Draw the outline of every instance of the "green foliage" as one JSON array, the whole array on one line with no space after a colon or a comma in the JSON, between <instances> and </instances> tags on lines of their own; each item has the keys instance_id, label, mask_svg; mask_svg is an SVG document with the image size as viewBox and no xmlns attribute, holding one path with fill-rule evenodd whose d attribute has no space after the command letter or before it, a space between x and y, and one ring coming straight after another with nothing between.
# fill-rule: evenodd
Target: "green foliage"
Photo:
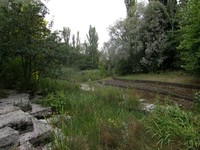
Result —
<instances>
[{"instance_id":1,"label":"green foliage","mask_svg":"<svg viewBox=\"0 0 200 150\"><path fill-rule=\"evenodd\" d=\"M147 126L149 131L153 134L153 138L157 139L157 143L161 148L165 145L170 145L174 148L191 149L199 149L200 147L200 135L198 131L199 129L200 123L198 117L194 116L192 113L183 111L177 106L159 106L149 115L145 122Z\"/></svg>"},{"instance_id":2,"label":"green foliage","mask_svg":"<svg viewBox=\"0 0 200 150\"><path fill-rule=\"evenodd\" d=\"M60 76L60 78L73 82L86 82L90 80L91 81L93 81L101 79L104 77L105 77L107 76L103 75L101 71L96 69L94 70L85 70L81 71L75 68L62 68Z\"/></svg>"},{"instance_id":3,"label":"green foliage","mask_svg":"<svg viewBox=\"0 0 200 150\"><path fill-rule=\"evenodd\" d=\"M99 38L97 32L96 33L96 28L91 26L90 24L88 35L87 33L87 37L88 43L86 43L87 47L86 45L86 50L85 52L87 57L86 61L87 60L89 65L88 68L88 69L91 68L89 69L94 69L98 68L99 57L98 46L98 42Z\"/></svg>"},{"instance_id":4,"label":"green foliage","mask_svg":"<svg viewBox=\"0 0 200 150\"><path fill-rule=\"evenodd\" d=\"M187 2L180 11L179 15L180 19L180 28L179 33L180 31L180 38L179 36L180 43L179 48L181 51L181 57L184 62L184 68L188 71L198 74L200 73L200 35L199 37L200 28L199 23L200 25L200 10L199 12L200 5L200 1L198 0L189 0L191 1L187 1Z\"/></svg>"},{"instance_id":5,"label":"green foliage","mask_svg":"<svg viewBox=\"0 0 200 150\"><path fill-rule=\"evenodd\" d=\"M10 87L17 86L14 88L20 89L21 87L22 77L23 79L22 75L23 71L22 68L22 64L21 59L16 57L17 58L10 59L6 61L3 62L1 66L1 70L2 70L0 74L0 75L2 79L1 78L1 83L6 87L12 88Z\"/></svg>"},{"instance_id":6,"label":"green foliage","mask_svg":"<svg viewBox=\"0 0 200 150\"><path fill-rule=\"evenodd\" d=\"M109 27L110 40L104 44L103 50L103 54L107 56L104 59L107 64L104 64L105 68L114 70L115 73L122 74L127 74L139 72L155 72L169 68L173 68L174 66L178 66L179 64L175 65L178 56L176 51L176 47L178 44L177 40L175 40L175 31L177 28L177 24L176 15L177 4L175 0L169 0L162 3L158 1L151 1L146 5L132 1L125 1L127 8L128 17L124 20L117 21L114 25Z\"/></svg>"},{"instance_id":7,"label":"green foliage","mask_svg":"<svg viewBox=\"0 0 200 150\"><path fill-rule=\"evenodd\" d=\"M152 71L154 72L159 69L162 68L163 63L167 56L164 56L164 51L166 50L167 42L167 38L168 38L166 33L167 25L168 27L169 17L166 9L160 2L156 1L151 1L146 8L144 12L144 27L143 25L144 33L144 39L145 55L140 61L143 66L145 66L148 71Z\"/></svg>"},{"instance_id":8,"label":"green foliage","mask_svg":"<svg viewBox=\"0 0 200 150\"><path fill-rule=\"evenodd\" d=\"M195 93L195 102L194 109L198 114L200 111L200 91L199 91Z\"/></svg>"},{"instance_id":9,"label":"green foliage","mask_svg":"<svg viewBox=\"0 0 200 150\"><path fill-rule=\"evenodd\" d=\"M87 148L92 149L96 149L100 148L107 149L131 149L134 147L140 149L144 149L149 146L143 144L144 141L148 141L143 125L135 120L135 114L128 111L126 107L122 106L123 105L121 102L129 99L128 96L122 97L124 91L118 90L115 88L97 88L95 93L85 92L77 92L72 91L65 94L65 100L70 101L71 107L70 111L66 108L67 112L62 115L70 115L71 117L67 119L64 117L60 117L59 124L58 126L63 134L54 132L55 141L52 145L53 149L83 149ZM45 101L51 105L54 104L52 101ZM137 107L135 104L131 106ZM132 103L128 102L127 105Z\"/></svg>"},{"instance_id":10,"label":"green foliage","mask_svg":"<svg viewBox=\"0 0 200 150\"><path fill-rule=\"evenodd\" d=\"M45 78L41 79L41 80L39 84L39 91L40 91L45 94L50 93L56 93L58 91L65 91L63 92L70 91L77 91L79 90L79 86L77 84L64 80L55 80L48 78Z\"/></svg>"},{"instance_id":11,"label":"green foliage","mask_svg":"<svg viewBox=\"0 0 200 150\"><path fill-rule=\"evenodd\" d=\"M23 89L28 90L26 89L31 89L36 86L37 83L33 83L32 77L35 72L39 71L43 56L44 52L47 47L46 42L46 38L50 31L46 26L47 24L44 19L47 12L46 7L40 2L30 2L32 3L24 2L19 2L11 1L9 6L11 9L2 9L2 15L0 15L2 22L0 30L1 37L0 38L0 42L1 56L3 60L18 58L21 60L21 64L22 72L21 74L22 78L21 82Z\"/></svg>"},{"instance_id":12,"label":"green foliage","mask_svg":"<svg viewBox=\"0 0 200 150\"><path fill-rule=\"evenodd\" d=\"M37 101L40 103L44 105L47 105L51 107L53 111L60 114L61 113L64 111L66 112L70 112L71 110L71 105L70 101L66 95L65 96L64 92L59 92L61 91L53 93L47 95L44 99Z\"/></svg>"},{"instance_id":13,"label":"green foliage","mask_svg":"<svg viewBox=\"0 0 200 150\"><path fill-rule=\"evenodd\" d=\"M125 6L126 4L127 14L128 16L132 16L134 12L132 9L133 9L133 8L136 4L136 0L124 0Z\"/></svg>"}]
</instances>

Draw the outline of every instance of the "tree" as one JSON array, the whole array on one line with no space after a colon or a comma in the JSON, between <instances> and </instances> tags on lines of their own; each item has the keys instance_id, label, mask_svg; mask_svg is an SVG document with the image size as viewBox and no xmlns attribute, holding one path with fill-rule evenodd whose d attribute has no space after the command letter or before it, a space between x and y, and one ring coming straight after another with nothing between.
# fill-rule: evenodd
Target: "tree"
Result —
<instances>
[{"instance_id":1,"label":"tree","mask_svg":"<svg viewBox=\"0 0 200 150\"><path fill-rule=\"evenodd\" d=\"M148 71L155 71L162 67L163 63L166 58L165 54L164 56L164 51L166 50L167 44L167 38L166 29L168 25L169 19L166 9L163 4L157 1L151 1L148 5L144 13L144 26L143 28L145 33L144 36L145 46L144 44L145 50L145 56L143 57L141 61L142 65L144 65Z\"/></svg>"},{"instance_id":2,"label":"tree","mask_svg":"<svg viewBox=\"0 0 200 150\"><path fill-rule=\"evenodd\" d=\"M69 46L69 44L71 33L71 29L68 27L64 27L62 33L63 38L66 45Z\"/></svg>"},{"instance_id":3,"label":"tree","mask_svg":"<svg viewBox=\"0 0 200 150\"><path fill-rule=\"evenodd\" d=\"M200 10L199 12L200 5L200 1L198 0L191 0L186 3L186 4L180 11L179 18L180 16L180 31L179 29L180 35L180 39L179 37L180 43L179 48L181 51L181 57L184 62L183 66L186 70L196 74L200 74L200 29Z\"/></svg>"},{"instance_id":4,"label":"tree","mask_svg":"<svg viewBox=\"0 0 200 150\"><path fill-rule=\"evenodd\" d=\"M136 0L124 0L124 2L126 6L127 12L127 16L129 16L129 17L133 15L134 13L132 10L132 9L136 4Z\"/></svg>"},{"instance_id":5,"label":"tree","mask_svg":"<svg viewBox=\"0 0 200 150\"><path fill-rule=\"evenodd\" d=\"M38 75L36 75L39 67L38 64L42 57L42 55L46 48L46 37L49 35L50 31L46 26L46 21L44 20L47 10L45 6L40 2L25 3L21 2L17 3L11 1L10 8L12 9L3 9L3 14L0 19L4 22L1 27L0 32L1 35L0 40L0 48L2 52L3 57L9 61L17 57L19 58L23 72L23 78L21 82L21 86L23 86L25 90L30 88L34 86L36 80L38 80Z\"/></svg>"},{"instance_id":6,"label":"tree","mask_svg":"<svg viewBox=\"0 0 200 150\"><path fill-rule=\"evenodd\" d=\"M88 35L87 33L87 47L86 51L88 59L87 59L89 66L87 67L94 69L98 68L99 57L98 46L98 39L99 41L98 35L96 31L96 28L91 26L90 24Z\"/></svg>"},{"instance_id":7,"label":"tree","mask_svg":"<svg viewBox=\"0 0 200 150\"><path fill-rule=\"evenodd\" d=\"M80 37L79 32L78 30L76 37L76 49L79 54L80 50L80 43L81 45L80 41Z\"/></svg>"}]
</instances>

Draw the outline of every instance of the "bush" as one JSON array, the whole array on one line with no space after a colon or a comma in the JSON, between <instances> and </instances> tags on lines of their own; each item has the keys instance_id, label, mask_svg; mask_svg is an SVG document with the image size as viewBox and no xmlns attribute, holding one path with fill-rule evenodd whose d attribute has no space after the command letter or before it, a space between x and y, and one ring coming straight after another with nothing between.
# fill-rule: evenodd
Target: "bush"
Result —
<instances>
[{"instance_id":1,"label":"bush","mask_svg":"<svg viewBox=\"0 0 200 150\"><path fill-rule=\"evenodd\" d=\"M200 147L200 133L199 131L200 123L199 119L192 114L193 113L186 112L182 110L177 106L159 106L149 115L145 122L147 124L148 130L152 133L154 138L158 140L157 145L161 147L161 149L164 145L168 145L173 147L174 148L178 147L182 147L182 149L199 149Z\"/></svg>"},{"instance_id":2,"label":"bush","mask_svg":"<svg viewBox=\"0 0 200 150\"><path fill-rule=\"evenodd\" d=\"M54 112L59 113L59 114L63 112L63 111L67 112L69 111L70 113L71 108L71 104L69 99L68 98L64 93L65 92L55 92L57 93L52 93L47 95L44 99L39 100L39 104L40 103L44 105L50 106Z\"/></svg>"}]
</instances>

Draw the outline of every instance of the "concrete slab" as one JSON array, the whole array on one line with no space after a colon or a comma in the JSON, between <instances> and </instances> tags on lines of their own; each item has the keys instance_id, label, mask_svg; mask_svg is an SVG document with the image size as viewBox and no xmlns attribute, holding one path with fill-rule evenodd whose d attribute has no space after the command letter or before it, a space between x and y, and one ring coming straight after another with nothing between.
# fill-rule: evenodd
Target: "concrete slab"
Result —
<instances>
[{"instance_id":1,"label":"concrete slab","mask_svg":"<svg viewBox=\"0 0 200 150\"><path fill-rule=\"evenodd\" d=\"M8 106L0 106L0 115L6 114L14 111L21 110L19 109L21 108L12 106L6 105Z\"/></svg>"},{"instance_id":2,"label":"concrete slab","mask_svg":"<svg viewBox=\"0 0 200 150\"><path fill-rule=\"evenodd\" d=\"M18 110L20 111L16 111L1 115L0 116L0 128L7 127L5 126L10 127L18 131L19 131L20 134L28 132L33 130L33 124L31 118L32 118L29 114L22 112L24 111Z\"/></svg>"},{"instance_id":3,"label":"concrete slab","mask_svg":"<svg viewBox=\"0 0 200 150\"><path fill-rule=\"evenodd\" d=\"M52 111L50 107L43 107L39 105L35 104L30 105L32 106L32 111L30 112L30 116L31 115L39 119L40 119L51 116L52 115Z\"/></svg>"},{"instance_id":4,"label":"concrete slab","mask_svg":"<svg viewBox=\"0 0 200 150\"><path fill-rule=\"evenodd\" d=\"M0 149L3 150L10 150L10 149L19 145L19 133L15 130L9 127L4 127L6 128L1 128L0 131Z\"/></svg>"},{"instance_id":5,"label":"concrete slab","mask_svg":"<svg viewBox=\"0 0 200 150\"><path fill-rule=\"evenodd\" d=\"M31 132L26 133L22 135L21 134L20 140L20 144L22 145L28 141L29 142L35 147L36 147L47 144L47 143L51 142L51 138L52 130L51 126L45 123L34 118L32 118L32 119L34 126L34 130Z\"/></svg>"}]
</instances>

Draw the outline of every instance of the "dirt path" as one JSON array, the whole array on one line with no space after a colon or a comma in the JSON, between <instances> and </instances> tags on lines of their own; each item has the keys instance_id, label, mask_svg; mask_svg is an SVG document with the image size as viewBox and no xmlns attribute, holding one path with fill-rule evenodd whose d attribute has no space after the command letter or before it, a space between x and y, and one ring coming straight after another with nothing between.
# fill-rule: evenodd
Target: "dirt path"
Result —
<instances>
[{"instance_id":1,"label":"dirt path","mask_svg":"<svg viewBox=\"0 0 200 150\"><path fill-rule=\"evenodd\" d=\"M107 79L109 80L104 80L98 81L99 83L107 85L119 87L124 88L128 88L137 90L140 95L145 95L144 98L155 98L157 94L158 95L165 96L163 97L168 96L172 97L173 100L181 102L184 101L184 105L186 103L193 103L195 98L195 93L200 90L199 89L195 89L195 87L182 85L180 84L177 85L168 83L156 82L142 82L142 80L138 82L130 81L115 79Z\"/></svg>"}]
</instances>

